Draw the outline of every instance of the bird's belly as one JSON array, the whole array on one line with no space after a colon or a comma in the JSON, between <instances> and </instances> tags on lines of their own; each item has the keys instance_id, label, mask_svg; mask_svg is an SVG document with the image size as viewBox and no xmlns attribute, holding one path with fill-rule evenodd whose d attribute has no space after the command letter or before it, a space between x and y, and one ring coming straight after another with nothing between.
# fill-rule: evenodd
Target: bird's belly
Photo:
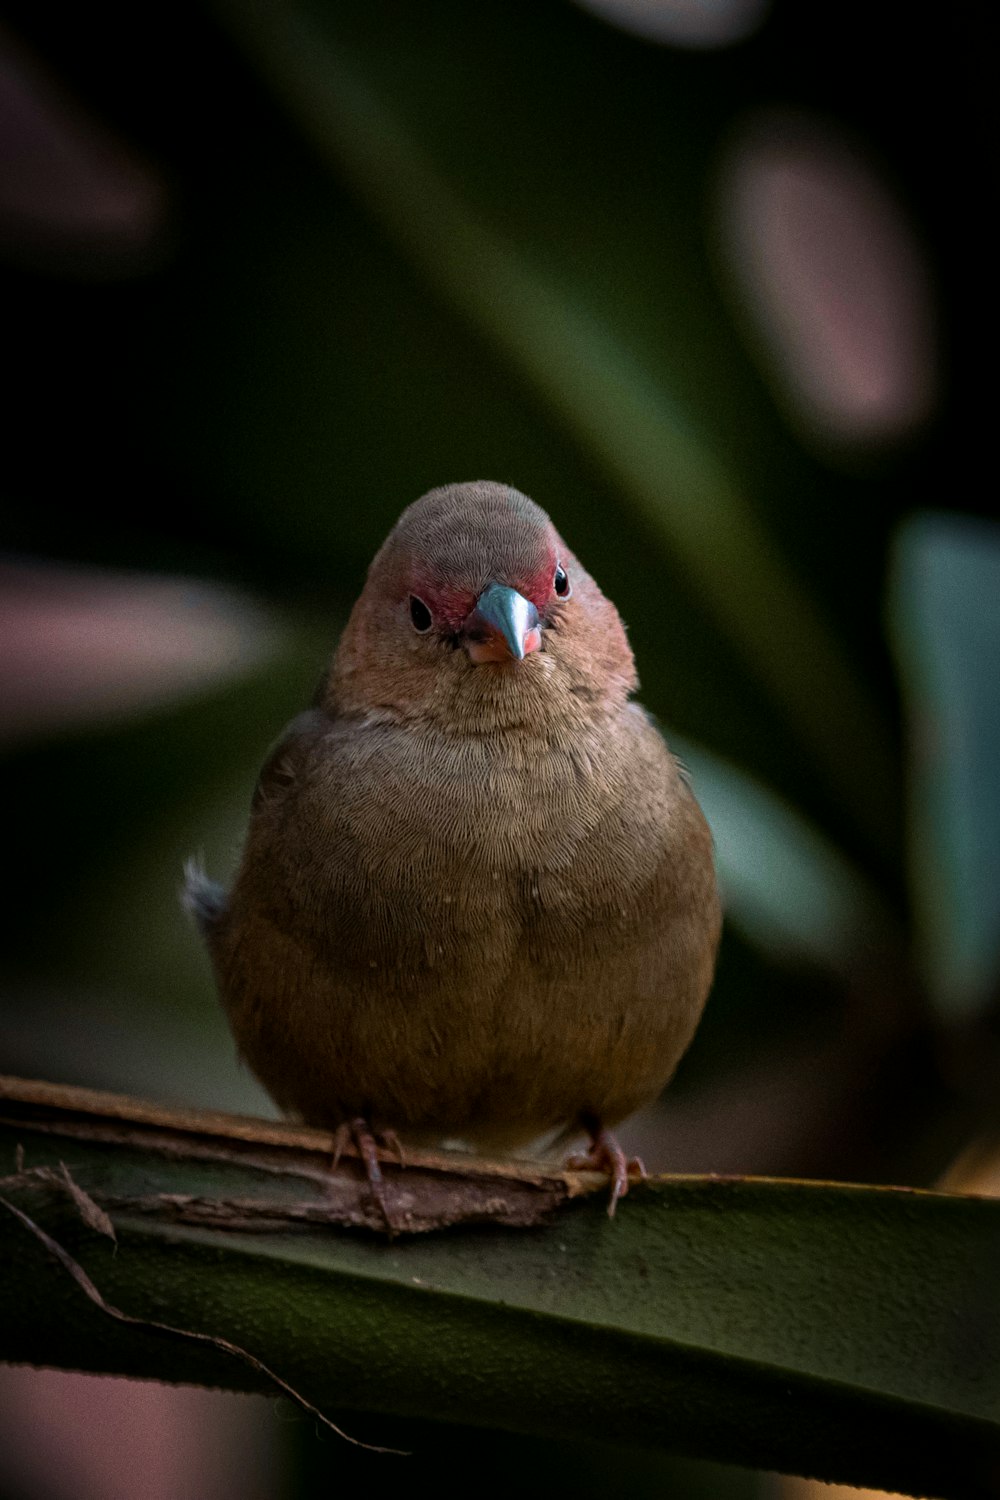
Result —
<instances>
[{"instance_id":1,"label":"bird's belly","mask_svg":"<svg viewBox=\"0 0 1000 1500\"><path fill-rule=\"evenodd\" d=\"M254 977L262 1025L245 1051L252 1066L278 1100L313 1123L334 1125L356 1114L420 1139L459 1137L480 1145L515 1149L589 1112L612 1124L658 1093L670 1076L695 1027L700 1000L672 973L658 936L656 913L622 904L604 913L554 890L537 874L512 884L466 885L447 902L368 902L353 914L351 941L340 927L335 948L291 949L277 979L284 1003L263 1000L261 974Z\"/></svg>"},{"instance_id":2,"label":"bird's belly","mask_svg":"<svg viewBox=\"0 0 1000 1500\"><path fill-rule=\"evenodd\" d=\"M383 764L353 767L352 779L312 808L305 806L296 862L283 876L270 859L267 890L237 892L223 988L242 1052L279 1103L313 1123L335 1125L352 1114L421 1138L452 1136L515 1147L591 1112L610 1124L659 1093L692 1035L708 983L714 939L710 845L705 834L704 881L679 885L672 869L672 827L622 785L613 787L572 757L498 760L485 754L481 767L463 759L459 778L445 758L393 776Z\"/></svg>"}]
</instances>

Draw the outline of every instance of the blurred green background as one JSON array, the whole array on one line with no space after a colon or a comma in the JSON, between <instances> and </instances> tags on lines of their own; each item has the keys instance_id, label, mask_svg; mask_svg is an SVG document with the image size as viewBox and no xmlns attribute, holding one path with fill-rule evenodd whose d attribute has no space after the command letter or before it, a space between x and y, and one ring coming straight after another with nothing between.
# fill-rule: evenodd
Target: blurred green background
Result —
<instances>
[{"instance_id":1,"label":"blurred green background","mask_svg":"<svg viewBox=\"0 0 1000 1500\"><path fill-rule=\"evenodd\" d=\"M627 620L647 703L689 766L716 837L728 917L717 982L699 1035L665 1101L622 1133L656 1170L773 1172L927 1184L967 1142L994 1128L1000 1053L1000 529L992 519L992 403L982 318L996 276L985 208L993 162L984 6L873 14L859 3L769 4L756 0L301 0L64 8L13 0L0 34L0 289L6 367L0 734L9 806L0 1070L228 1109L272 1108L236 1062L200 948L176 901L183 858L197 851L220 878L232 871L258 766L275 734L308 699L375 549L403 506L433 485L484 476L516 484L546 508ZM260 1495L312 1495L349 1461L279 1420ZM660 1461L628 1481L636 1493L722 1494L719 1474ZM522 1475L577 1460L493 1436L489 1463ZM577 1493L606 1492L606 1467L578 1462ZM765 1481L731 1472L724 1483L749 1496ZM62 1494L29 1474L17 1495ZM349 1456L371 1485L376 1455Z\"/></svg>"}]
</instances>

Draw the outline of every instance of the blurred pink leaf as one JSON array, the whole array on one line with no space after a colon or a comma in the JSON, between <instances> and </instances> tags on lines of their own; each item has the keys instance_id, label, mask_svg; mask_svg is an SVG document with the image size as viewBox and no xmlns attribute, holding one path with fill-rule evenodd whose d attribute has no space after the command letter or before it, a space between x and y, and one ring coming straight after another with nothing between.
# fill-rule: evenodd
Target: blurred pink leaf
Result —
<instances>
[{"instance_id":1,"label":"blurred pink leaf","mask_svg":"<svg viewBox=\"0 0 1000 1500\"><path fill-rule=\"evenodd\" d=\"M208 689L220 681L248 673L273 656L282 634L275 621L249 600L217 586L194 581L8 560L0 563L0 741L42 733L68 726L129 717Z\"/></svg>"},{"instance_id":2,"label":"blurred pink leaf","mask_svg":"<svg viewBox=\"0 0 1000 1500\"><path fill-rule=\"evenodd\" d=\"M0 27L0 249L33 264L40 258L59 272L104 270L139 256L144 262L160 237L166 221L166 188L150 165L85 110L36 59Z\"/></svg>"},{"instance_id":3,"label":"blurred pink leaf","mask_svg":"<svg viewBox=\"0 0 1000 1500\"><path fill-rule=\"evenodd\" d=\"M759 339L762 359L785 410L806 433L839 443L878 443L893 440L923 422L935 401L935 336L931 286L918 242L901 209L871 161L820 118L775 111L744 120L723 166L718 189L724 262Z\"/></svg>"},{"instance_id":4,"label":"blurred pink leaf","mask_svg":"<svg viewBox=\"0 0 1000 1500\"><path fill-rule=\"evenodd\" d=\"M692 49L706 49L726 46L744 40L759 27L770 8L770 0L577 0L581 6L623 30L650 41Z\"/></svg>"},{"instance_id":5,"label":"blurred pink leaf","mask_svg":"<svg viewBox=\"0 0 1000 1500\"><path fill-rule=\"evenodd\" d=\"M194 1500L226 1500L235 1493L247 1500L263 1500L274 1493L276 1460L272 1402L263 1397L175 1387L159 1383L53 1370L0 1367L0 1483L49 1500L136 1500L172 1500L182 1495Z\"/></svg>"}]
</instances>

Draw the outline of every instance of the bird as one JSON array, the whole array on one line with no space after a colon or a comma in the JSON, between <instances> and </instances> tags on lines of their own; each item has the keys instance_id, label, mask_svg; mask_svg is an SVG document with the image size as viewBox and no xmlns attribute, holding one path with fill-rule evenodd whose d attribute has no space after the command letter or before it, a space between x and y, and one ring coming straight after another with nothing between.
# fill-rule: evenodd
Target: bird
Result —
<instances>
[{"instance_id":1,"label":"bird","mask_svg":"<svg viewBox=\"0 0 1000 1500\"><path fill-rule=\"evenodd\" d=\"M721 923L711 834L684 769L638 701L635 662L619 614L537 504L508 484L479 480L436 488L406 508L375 557L313 704L286 728L260 771L239 868L228 892L194 863L187 870L185 900L207 943L221 1000L240 1054L283 1112L334 1133L338 1153L352 1139L378 1202L391 1225L379 1157L405 1147L454 1147L506 1157L538 1157L589 1137L589 1149L571 1161L610 1175L610 1214L642 1164L627 1159L611 1128L660 1094L692 1039L712 983Z\"/></svg>"}]
</instances>

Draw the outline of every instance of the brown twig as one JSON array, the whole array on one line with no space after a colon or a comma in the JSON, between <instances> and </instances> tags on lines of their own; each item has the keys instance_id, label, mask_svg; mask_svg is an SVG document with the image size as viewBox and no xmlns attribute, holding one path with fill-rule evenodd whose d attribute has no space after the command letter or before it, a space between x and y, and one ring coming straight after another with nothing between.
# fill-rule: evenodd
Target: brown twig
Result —
<instances>
[{"instance_id":1,"label":"brown twig","mask_svg":"<svg viewBox=\"0 0 1000 1500\"><path fill-rule=\"evenodd\" d=\"M124 1198L98 1194L102 1207L221 1227L270 1230L323 1223L386 1233L385 1220L373 1203L354 1142L346 1142L338 1165L332 1167L334 1134L308 1127L204 1111L169 1109L117 1095L0 1075L0 1125L66 1139L142 1149L176 1161L217 1161L274 1178L277 1192L218 1199L164 1192ZM411 1234L439 1230L455 1225L488 1222L523 1228L542 1223L565 1201L606 1187L606 1177L598 1172L574 1171L532 1162L506 1161L407 1149L405 1173L393 1153L384 1153L382 1167L392 1181L394 1234ZM308 1184L308 1191L288 1192L296 1184Z\"/></svg>"}]
</instances>

